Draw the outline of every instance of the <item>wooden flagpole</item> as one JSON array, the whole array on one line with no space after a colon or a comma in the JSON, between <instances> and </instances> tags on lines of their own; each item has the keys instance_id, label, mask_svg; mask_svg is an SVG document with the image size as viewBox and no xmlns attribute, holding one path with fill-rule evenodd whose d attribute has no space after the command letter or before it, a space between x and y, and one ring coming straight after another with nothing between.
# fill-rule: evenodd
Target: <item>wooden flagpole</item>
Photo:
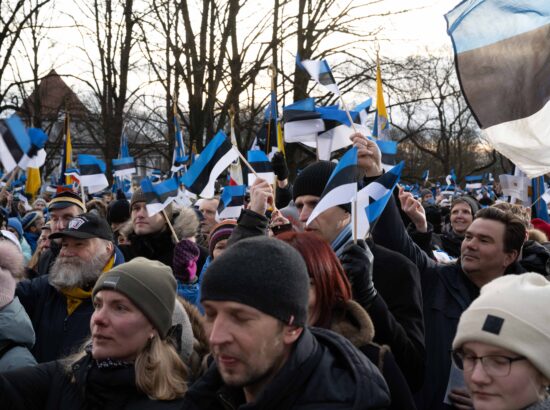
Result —
<instances>
[{"instance_id":1,"label":"wooden flagpole","mask_svg":"<svg viewBox=\"0 0 550 410\"><path fill-rule=\"evenodd\" d=\"M175 243L178 243L179 241L178 237L171 222L166 213L165 208L164 210L163 208L162 213L168 225L171 232L172 236L175 241Z\"/></svg>"}]
</instances>

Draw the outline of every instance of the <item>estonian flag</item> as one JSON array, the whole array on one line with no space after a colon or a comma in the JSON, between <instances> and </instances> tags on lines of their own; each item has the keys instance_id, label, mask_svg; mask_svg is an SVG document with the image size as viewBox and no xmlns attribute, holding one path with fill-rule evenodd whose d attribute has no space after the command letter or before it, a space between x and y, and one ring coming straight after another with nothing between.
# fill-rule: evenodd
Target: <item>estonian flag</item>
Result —
<instances>
[{"instance_id":1,"label":"estonian flag","mask_svg":"<svg viewBox=\"0 0 550 410\"><path fill-rule=\"evenodd\" d=\"M31 141L29 136L26 131L23 123L18 116L14 115L11 117L6 119L0 120L0 160L7 172L10 172L25 158L26 154L31 149Z\"/></svg>"},{"instance_id":2,"label":"estonian flag","mask_svg":"<svg viewBox=\"0 0 550 410\"><path fill-rule=\"evenodd\" d=\"M352 143L349 137L355 132L350 123L346 112L338 108L338 106L331 106L329 107L317 107L316 110L321 116L325 125L325 131L319 134L317 138L316 145L319 160L330 161L332 152L342 149L351 145ZM354 117L357 113L351 113Z\"/></svg>"},{"instance_id":3,"label":"estonian flag","mask_svg":"<svg viewBox=\"0 0 550 410\"><path fill-rule=\"evenodd\" d=\"M370 98L365 101L361 103L354 107L354 108L351 113L356 113L356 118L353 120L357 123L366 127L368 116L372 102L372 98Z\"/></svg>"},{"instance_id":4,"label":"estonian flag","mask_svg":"<svg viewBox=\"0 0 550 410\"><path fill-rule=\"evenodd\" d=\"M448 33L452 39L455 52L456 67L462 91L470 108L487 139L494 148L513 162L531 178L550 172L550 129L547 124L550 113L550 49L547 42L550 37L550 2L546 0L526 1L469 0L462 2L446 15Z\"/></svg>"},{"instance_id":5,"label":"estonian flag","mask_svg":"<svg viewBox=\"0 0 550 410\"><path fill-rule=\"evenodd\" d=\"M189 160L189 155L186 155L182 132L181 127L177 119L177 115L174 115L175 138L175 142L173 156L171 171L173 172L177 172L182 169L186 170L185 169L187 164Z\"/></svg>"},{"instance_id":6,"label":"estonian flag","mask_svg":"<svg viewBox=\"0 0 550 410\"><path fill-rule=\"evenodd\" d=\"M261 178L267 181L268 183L273 184L275 177L273 170L272 165L267 156L263 151L259 150L250 150L247 154L247 158L249 163L259 176ZM248 173L248 186L252 186L254 183L257 176L252 173Z\"/></svg>"},{"instance_id":7,"label":"estonian flag","mask_svg":"<svg viewBox=\"0 0 550 410\"><path fill-rule=\"evenodd\" d=\"M234 218L233 219L238 218L244 205L244 199L246 192L246 185L229 185L224 187L221 195L216 217L217 220Z\"/></svg>"},{"instance_id":8,"label":"estonian flag","mask_svg":"<svg viewBox=\"0 0 550 410\"><path fill-rule=\"evenodd\" d=\"M113 173L115 177L122 177L127 175L131 175L136 173L136 167L135 162L133 157L121 157L123 158L113 159L112 161L113 169Z\"/></svg>"},{"instance_id":9,"label":"estonian flag","mask_svg":"<svg viewBox=\"0 0 550 410\"><path fill-rule=\"evenodd\" d=\"M483 175L472 175L470 176L466 176L465 179L466 183L465 188L466 190L470 190L481 189L482 185Z\"/></svg>"},{"instance_id":10,"label":"estonian flag","mask_svg":"<svg viewBox=\"0 0 550 410\"><path fill-rule=\"evenodd\" d=\"M88 192L93 193L98 192L109 186L109 184L105 175L106 167L105 163L92 155L82 154L78 154L78 162L80 173L80 184L85 187L88 187Z\"/></svg>"},{"instance_id":11,"label":"estonian flag","mask_svg":"<svg viewBox=\"0 0 550 410\"><path fill-rule=\"evenodd\" d=\"M202 197L209 198L213 197L215 193L215 182L219 175L234 161L239 157L239 153L222 131L219 131L202 152L198 158L179 181L191 192Z\"/></svg>"},{"instance_id":12,"label":"estonian flag","mask_svg":"<svg viewBox=\"0 0 550 410\"><path fill-rule=\"evenodd\" d=\"M174 178L170 178L160 183L153 184L150 178L144 178L140 184L146 199L146 207L149 216L152 216L160 212L173 201L175 200L178 195L178 181Z\"/></svg>"},{"instance_id":13,"label":"estonian flag","mask_svg":"<svg viewBox=\"0 0 550 410\"><path fill-rule=\"evenodd\" d=\"M325 130L325 125L320 113L315 110L315 101L312 97L296 102L287 106L283 107L284 138L287 143L292 143L299 142L303 143L308 142L316 142L317 135Z\"/></svg>"},{"instance_id":14,"label":"estonian flag","mask_svg":"<svg viewBox=\"0 0 550 410\"><path fill-rule=\"evenodd\" d=\"M297 65L302 68L309 73L312 78L318 83L323 86L329 91L337 95L340 95L340 91L329 66L326 60L301 60L297 54L296 59Z\"/></svg>"},{"instance_id":15,"label":"estonian flag","mask_svg":"<svg viewBox=\"0 0 550 410\"><path fill-rule=\"evenodd\" d=\"M382 213L392 193L400 178L404 164L402 160L398 165L394 167L374 181L369 184L357 193L357 238L365 238L372 224Z\"/></svg>"},{"instance_id":16,"label":"estonian flag","mask_svg":"<svg viewBox=\"0 0 550 410\"><path fill-rule=\"evenodd\" d=\"M331 175L326 185L318 203L312 212L306 224L309 225L315 218L328 209L340 205L349 203L355 200L357 192L357 183L359 179L359 174L357 164L357 148L353 147L345 153Z\"/></svg>"},{"instance_id":17,"label":"estonian flag","mask_svg":"<svg viewBox=\"0 0 550 410\"><path fill-rule=\"evenodd\" d=\"M381 152L381 156L382 156L381 160L383 168L386 172L390 169L394 167L396 163L397 149L397 141L381 140L375 140Z\"/></svg>"},{"instance_id":18,"label":"estonian flag","mask_svg":"<svg viewBox=\"0 0 550 410\"><path fill-rule=\"evenodd\" d=\"M24 169L25 168L39 168L44 165L46 157L46 153L44 149L45 144L49 138L42 129L38 128L29 128L27 131L30 139L31 145L29 150L23 158L19 163L19 166Z\"/></svg>"}]
</instances>

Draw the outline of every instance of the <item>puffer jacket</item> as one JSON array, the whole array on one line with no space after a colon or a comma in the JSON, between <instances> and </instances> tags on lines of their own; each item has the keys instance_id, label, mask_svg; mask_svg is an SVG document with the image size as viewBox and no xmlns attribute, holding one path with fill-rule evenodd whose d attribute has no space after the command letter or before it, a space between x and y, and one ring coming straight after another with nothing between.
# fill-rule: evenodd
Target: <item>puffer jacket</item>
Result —
<instances>
[{"instance_id":1,"label":"puffer jacket","mask_svg":"<svg viewBox=\"0 0 550 410\"><path fill-rule=\"evenodd\" d=\"M22 305L17 297L0 310L0 372L6 371L25 366L31 366L37 363L30 351L35 342L35 335L31 321Z\"/></svg>"}]
</instances>

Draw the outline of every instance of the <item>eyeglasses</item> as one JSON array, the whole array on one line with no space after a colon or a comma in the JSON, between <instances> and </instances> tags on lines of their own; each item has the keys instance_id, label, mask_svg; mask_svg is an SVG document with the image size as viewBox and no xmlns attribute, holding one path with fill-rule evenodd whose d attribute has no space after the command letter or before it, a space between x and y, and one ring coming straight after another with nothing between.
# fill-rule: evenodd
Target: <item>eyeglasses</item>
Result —
<instances>
[{"instance_id":1,"label":"eyeglasses","mask_svg":"<svg viewBox=\"0 0 550 410\"><path fill-rule=\"evenodd\" d=\"M452 359L457 368L466 372L471 372L473 371L478 360L480 361L484 370L488 375L498 377L504 377L509 375L511 370L511 366L513 362L524 360L528 358L521 356L515 358L499 355L490 355L479 357L459 351L452 351Z\"/></svg>"}]
</instances>

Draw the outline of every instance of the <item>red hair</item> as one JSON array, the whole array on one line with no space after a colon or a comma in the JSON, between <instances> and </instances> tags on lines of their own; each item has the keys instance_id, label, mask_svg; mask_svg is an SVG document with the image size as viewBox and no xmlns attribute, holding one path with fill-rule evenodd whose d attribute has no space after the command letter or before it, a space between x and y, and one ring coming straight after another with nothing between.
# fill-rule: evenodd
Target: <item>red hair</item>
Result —
<instances>
[{"instance_id":1,"label":"red hair","mask_svg":"<svg viewBox=\"0 0 550 410\"><path fill-rule=\"evenodd\" d=\"M329 328L331 322L333 309L351 299L351 287L348 279L336 255L327 243L314 234L306 232L285 232L275 237L282 240L297 249L302 256L306 264L310 278L315 286L316 305L312 309L317 315L317 322L312 324L314 326Z\"/></svg>"}]
</instances>

